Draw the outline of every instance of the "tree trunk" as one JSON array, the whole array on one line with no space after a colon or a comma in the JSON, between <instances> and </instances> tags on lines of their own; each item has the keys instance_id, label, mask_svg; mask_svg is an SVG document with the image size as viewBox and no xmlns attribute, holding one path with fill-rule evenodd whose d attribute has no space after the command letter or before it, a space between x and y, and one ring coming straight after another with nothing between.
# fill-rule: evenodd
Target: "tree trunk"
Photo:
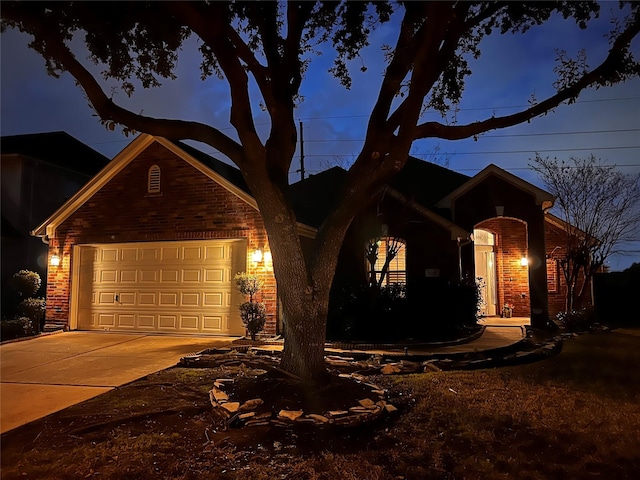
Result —
<instances>
[{"instance_id":1,"label":"tree trunk","mask_svg":"<svg viewBox=\"0 0 640 480\"><path fill-rule=\"evenodd\" d=\"M326 323L328 302L328 298L324 300L309 300L308 304L304 304L303 312L296 309L287 309L284 304L285 322L285 342L281 362L281 368L299 377L304 381L312 381L316 383L321 383L328 377L324 357L324 350L326 335Z\"/></svg>"}]
</instances>

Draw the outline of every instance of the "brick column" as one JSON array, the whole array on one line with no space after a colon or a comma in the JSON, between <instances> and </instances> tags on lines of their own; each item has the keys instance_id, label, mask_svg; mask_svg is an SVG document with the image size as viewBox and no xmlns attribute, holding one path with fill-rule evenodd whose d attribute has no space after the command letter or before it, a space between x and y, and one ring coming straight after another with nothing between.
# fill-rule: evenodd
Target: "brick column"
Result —
<instances>
[{"instance_id":1,"label":"brick column","mask_svg":"<svg viewBox=\"0 0 640 480\"><path fill-rule=\"evenodd\" d=\"M547 278L546 267L546 258L544 216L542 209L539 209L532 214L528 220L528 248L529 270L529 285L531 308L531 325L536 328L546 328L549 320Z\"/></svg>"}]
</instances>

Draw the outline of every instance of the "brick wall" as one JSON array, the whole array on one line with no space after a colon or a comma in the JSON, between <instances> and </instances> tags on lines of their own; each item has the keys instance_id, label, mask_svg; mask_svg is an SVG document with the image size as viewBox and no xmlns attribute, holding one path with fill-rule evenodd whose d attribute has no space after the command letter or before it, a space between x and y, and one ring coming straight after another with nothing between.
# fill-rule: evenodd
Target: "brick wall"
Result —
<instances>
[{"instance_id":1,"label":"brick wall","mask_svg":"<svg viewBox=\"0 0 640 480\"><path fill-rule=\"evenodd\" d=\"M514 315L521 316L528 316L530 306L528 298L529 288L526 268L520 265L520 259L527 255L526 224L518 220L503 217L487 220L478 224L476 228L481 228L490 231L496 235L496 255L499 307L503 306L505 302L513 303L515 307ZM559 312L565 310L566 284L562 271L557 261L564 254L566 241L563 230L548 221L545 221L545 240L547 257L547 283L549 303L549 314L552 319ZM527 299L522 299L522 293L526 293Z\"/></svg>"},{"instance_id":2,"label":"brick wall","mask_svg":"<svg viewBox=\"0 0 640 480\"><path fill-rule=\"evenodd\" d=\"M501 312L503 305L508 302L514 305L513 316L530 316L530 310L528 269L520 264L522 258L527 256L527 227L525 223L519 220L502 217L487 220L478 224L476 228L487 230L495 235L497 282L498 311Z\"/></svg>"},{"instance_id":3,"label":"brick wall","mask_svg":"<svg viewBox=\"0 0 640 480\"><path fill-rule=\"evenodd\" d=\"M92 243L115 243L149 241L198 240L236 238L245 238L247 242L247 271L261 276L265 283L260 300L266 303L268 318L265 330L275 334L277 322L276 289L275 279L269 265L257 267L250 257L255 248L268 249L266 232L259 212L159 144L154 142L57 228L55 236L50 242L50 254L61 252L62 262L60 267L49 267L47 293L47 322L67 326L69 320L73 245ZM161 194L147 194L148 170L153 164L161 168Z\"/></svg>"}]
</instances>

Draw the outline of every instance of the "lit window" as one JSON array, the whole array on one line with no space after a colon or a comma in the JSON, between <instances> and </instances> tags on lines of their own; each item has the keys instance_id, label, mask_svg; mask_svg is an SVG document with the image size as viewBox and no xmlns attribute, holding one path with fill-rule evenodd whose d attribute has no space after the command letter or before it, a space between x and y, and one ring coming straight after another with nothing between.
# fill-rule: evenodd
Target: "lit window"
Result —
<instances>
[{"instance_id":1,"label":"lit window","mask_svg":"<svg viewBox=\"0 0 640 480\"><path fill-rule=\"evenodd\" d=\"M161 173L159 165L154 165L150 167L148 174L148 193L153 194L161 193L160 187Z\"/></svg>"},{"instance_id":2,"label":"lit window","mask_svg":"<svg viewBox=\"0 0 640 480\"><path fill-rule=\"evenodd\" d=\"M374 269L378 283L382 277L381 285L386 285L398 283L402 284L406 284L406 243L401 239L393 237L383 237L378 241L377 258L374 265Z\"/></svg>"}]
</instances>

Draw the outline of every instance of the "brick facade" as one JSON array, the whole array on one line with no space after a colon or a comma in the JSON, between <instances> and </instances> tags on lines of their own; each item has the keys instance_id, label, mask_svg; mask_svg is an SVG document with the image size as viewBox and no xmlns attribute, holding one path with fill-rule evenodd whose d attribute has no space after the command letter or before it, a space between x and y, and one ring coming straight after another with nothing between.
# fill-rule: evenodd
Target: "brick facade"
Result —
<instances>
[{"instance_id":1,"label":"brick facade","mask_svg":"<svg viewBox=\"0 0 640 480\"><path fill-rule=\"evenodd\" d=\"M70 310L71 276L73 269L73 246L78 244L221 239L244 238L247 242L247 270L260 276L266 283L258 299L266 304L268 316L265 332L275 333L277 328L277 303L275 279L269 265L256 266L250 256L255 249L268 250L267 236L260 214L257 210L160 144L154 142L129 163L56 229L55 237L50 239L50 254L59 253L62 260L60 267L49 267L47 293L47 323L68 326ZM161 194L147 194L149 167L159 165L161 172Z\"/></svg>"}]
</instances>

